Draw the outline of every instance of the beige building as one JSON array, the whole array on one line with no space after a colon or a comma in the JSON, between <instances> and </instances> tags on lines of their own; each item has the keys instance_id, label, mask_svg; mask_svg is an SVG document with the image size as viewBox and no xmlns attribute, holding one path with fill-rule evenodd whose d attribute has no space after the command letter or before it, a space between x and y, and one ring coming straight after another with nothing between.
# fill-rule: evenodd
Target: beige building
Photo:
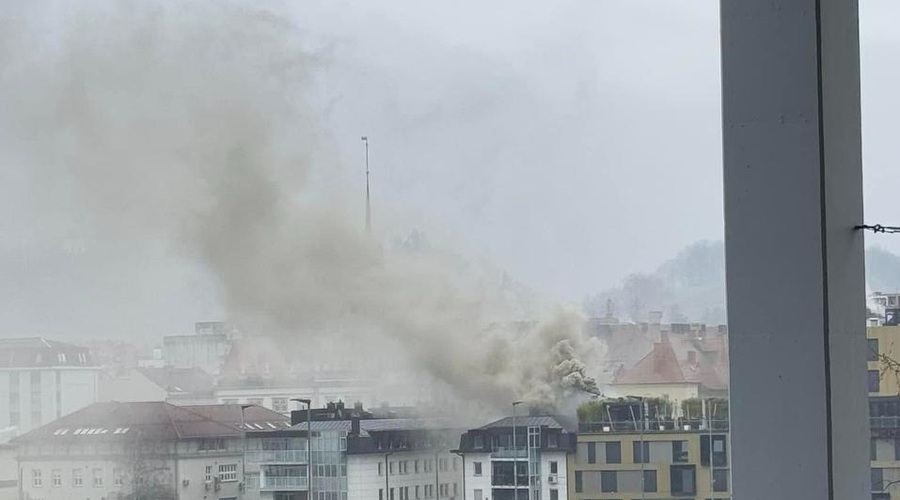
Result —
<instances>
[{"instance_id":1,"label":"beige building","mask_svg":"<svg viewBox=\"0 0 900 500\"><path fill-rule=\"evenodd\" d=\"M570 458L569 469L575 478L569 482L568 495L569 500L641 499L654 500L681 498L720 500L730 499L730 462L728 444L728 428L726 420L656 418L656 414L642 418L641 402L617 404L601 413L610 416L604 421L580 422L575 455Z\"/></svg>"}]
</instances>

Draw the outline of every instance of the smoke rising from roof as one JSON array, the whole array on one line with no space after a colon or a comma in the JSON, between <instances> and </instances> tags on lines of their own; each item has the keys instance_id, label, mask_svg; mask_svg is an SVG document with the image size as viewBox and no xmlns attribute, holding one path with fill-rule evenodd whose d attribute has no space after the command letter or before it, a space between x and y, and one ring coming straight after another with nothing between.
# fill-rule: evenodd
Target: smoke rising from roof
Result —
<instances>
[{"instance_id":1,"label":"smoke rising from roof","mask_svg":"<svg viewBox=\"0 0 900 500\"><path fill-rule=\"evenodd\" d=\"M73 216L101 238L164 243L189 258L198 259L214 277L227 311L235 319L276 338L285 349L295 349L311 360L307 345L343 343L348 354L395 360L450 386L461 399L503 408L514 398L554 403L579 391L597 392L583 362L595 361L603 348L582 337L579 314L559 308L547 320L518 329L496 325L521 316L520 305L511 302L503 281L453 254L426 247L387 250L364 232L357 192L340 182L339 166L305 93L327 56L306 49L300 33L274 11L214 2L179 4L141 2L91 8L62 6L51 38L36 23L6 35L0 57L1 142L11 160L28 166L32 181L48 187L41 202ZM376 228L391 227L388 208L381 207Z\"/></svg>"}]
</instances>

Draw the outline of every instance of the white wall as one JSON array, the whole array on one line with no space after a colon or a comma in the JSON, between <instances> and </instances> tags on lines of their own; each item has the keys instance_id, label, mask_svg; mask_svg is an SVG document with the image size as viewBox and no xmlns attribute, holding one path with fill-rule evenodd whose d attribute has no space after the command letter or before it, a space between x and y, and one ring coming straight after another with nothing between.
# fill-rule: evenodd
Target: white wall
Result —
<instances>
[{"instance_id":1,"label":"white wall","mask_svg":"<svg viewBox=\"0 0 900 500\"><path fill-rule=\"evenodd\" d=\"M80 409L97 401L100 369L91 367L30 368L5 369L0 370L0 422L0 429L5 429L12 426L10 420L10 375L17 372L19 379L19 422L16 434L20 435L42 425ZM35 394L39 399L36 406L33 405L31 378L33 373L38 373L40 377L40 392ZM40 419L32 419L32 408L40 408ZM60 404L57 404L57 387L60 391Z\"/></svg>"},{"instance_id":2,"label":"white wall","mask_svg":"<svg viewBox=\"0 0 900 500\"><path fill-rule=\"evenodd\" d=\"M424 461L436 459L434 453L424 452L396 452L388 457L388 463L394 462L394 474L388 477L389 487L395 490L394 500L401 500L398 488L409 487L409 500L416 500L416 485L420 488L420 500L425 498L425 485L434 486L437 493L435 471L424 472ZM378 476L378 463L384 464L385 454L348 455L347 461L348 471L348 500L377 500L379 489L385 489L385 475ZM438 454L438 459L448 459L448 467L446 471L438 471L438 483L449 483L449 498L453 498L453 483L457 484L457 499L462 499L462 473L461 458L448 452ZM408 472L400 475L398 462L407 461ZM419 474L415 472L415 462L418 458L420 462ZM453 458L457 458L457 470L452 470ZM384 500L391 500L387 493Z\"/></svg>"},{"instance_id":3,"label":"white wall","mask_svg":"<svg viewBox=\"0 0 900 500\"><path fill-rule=\"evenodd\" d=\"M566 462L567 456L566 452L560 451L543 451L541 458L541 500L550 500L550 489L558 489L559 500L565 500L567 496L568 471ZM491 478L492 474L492 463L489 453L466 454L466 500L475 500L475 490L482 490L482 500L490 500L492 496ZM550 467L550 461L556 461L558 466L557 479L557 485L549 485ZM476 462L480 462L482 466L482 472L481 476L475 476L474 471Z\"/></svg>"}]
</instances>

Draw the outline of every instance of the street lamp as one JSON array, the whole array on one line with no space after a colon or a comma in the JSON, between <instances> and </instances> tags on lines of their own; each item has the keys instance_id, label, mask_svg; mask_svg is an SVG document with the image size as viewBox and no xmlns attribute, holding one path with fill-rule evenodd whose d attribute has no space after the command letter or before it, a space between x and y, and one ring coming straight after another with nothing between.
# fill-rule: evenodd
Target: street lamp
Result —
<instances>
[{"instance_id":1,"label":"street lamp","mask_svg":"<svg viewBox=\"0 0 900 500\"><path fill-rule=\"evenodd\" d=\"M242 449L243 453L241 463L241 486L240 490L242 499L246 494L247 485L246 472L247 446L247 438L245 418L245 409L252 407L254 405L240 405L242 441Z\"/></svg>"},{"instance_id":2,"label":"street lamp","mask_svg":"<svg viewBox=\"0 0 900 500\"><path fill-rule=\"evenodd\" d=\"M311 452L312 444L311 415L311 399L301 398L295 398L290 400L293 401L298 402L306 405L307 409L307 456L308 478L308 500L314 500L313 495L313 471L312 456Z\"/></svg>"},{"instance_id":3,"label":"street lamp","mask_svg":"<svg viewBox=\"0 0 900 500\"><path fill-rule=\"evenodd\" d=\"M384 462L385 488L383 498L378 500L393 500L390 498L389 479L389 457L395 452L390 451L385 453Z\"/></svg>"},{"instance_id":4,"label":"street lamp","mask_svg":"<svg viewBox=\"0 0 900 500\"><path fill-rule=\"evenodd\" d=\"M462 496L462 500L465 500L466 496L466 478L465 457L465 453L458 451L453 451L457 456L461 457L462 463L462 490L463 492Z\"/></svg>"},{"instance_id":5,"label":"street lamp","mask_svg":"<svg viewBox=\"0 0 900 500\"><path fill-rule=\"evenodd\" d=\"M524 402L522 401L514 401L512 404L513 411L512 416L512 440L513 462L514 490L514 500L518 500L518 451L516 435L516 407Z\"/></svg>"}]
</instances>

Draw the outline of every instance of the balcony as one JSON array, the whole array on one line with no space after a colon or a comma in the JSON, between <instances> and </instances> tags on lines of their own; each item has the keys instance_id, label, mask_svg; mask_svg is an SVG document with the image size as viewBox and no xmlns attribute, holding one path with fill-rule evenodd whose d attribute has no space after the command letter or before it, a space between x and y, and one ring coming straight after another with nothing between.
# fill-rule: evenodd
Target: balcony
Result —
<instances>
[{"instance_id":1,"label":"balcony","mask_svg":"<svg viewBox=\"0 0 900 500\"><path fill-rule=\"evenodd\" d=\"M729 428L728 420L713 420L708 424L702 420L690 419L669 420L629 421L605 422L579 422L578 429L580 433L646 433L699 432L727 432Z\"/></svg>"},{"instance_id":2,"label":"balcony","mask_svg":"<svg viewBox=\"0 0 900 500\"><path fill-rule=\"evenodd\" d=\"M515 448L511 447L495 447L492 452L491 455L492 458L507 458L511 459L519 457L520 459L528 457L528 453L526 448L522 447Z\"/></svg>"},{"instance_id":3,"label":"balcony","mask_svg":"<svg viewBox=\"0 0 900 500\"><path fill-rule=\"evenodd\" d=\"M275 490L284 491L303 491L308 490L308 481L306 477L292 476L260 476L260 490L265 491L271 491Z\"/></svg>"},{"instance_id":4,"label":"balcony","mask_svg":"<svg viewBox=\"0 0 900 500\"><path fill-rule=\"evenodd\" d=\"M294 465L307 463L307 450L253 450L246 452L246 461L249 463L272 464L287 464Z\"/></svg>"}]
</instances>

